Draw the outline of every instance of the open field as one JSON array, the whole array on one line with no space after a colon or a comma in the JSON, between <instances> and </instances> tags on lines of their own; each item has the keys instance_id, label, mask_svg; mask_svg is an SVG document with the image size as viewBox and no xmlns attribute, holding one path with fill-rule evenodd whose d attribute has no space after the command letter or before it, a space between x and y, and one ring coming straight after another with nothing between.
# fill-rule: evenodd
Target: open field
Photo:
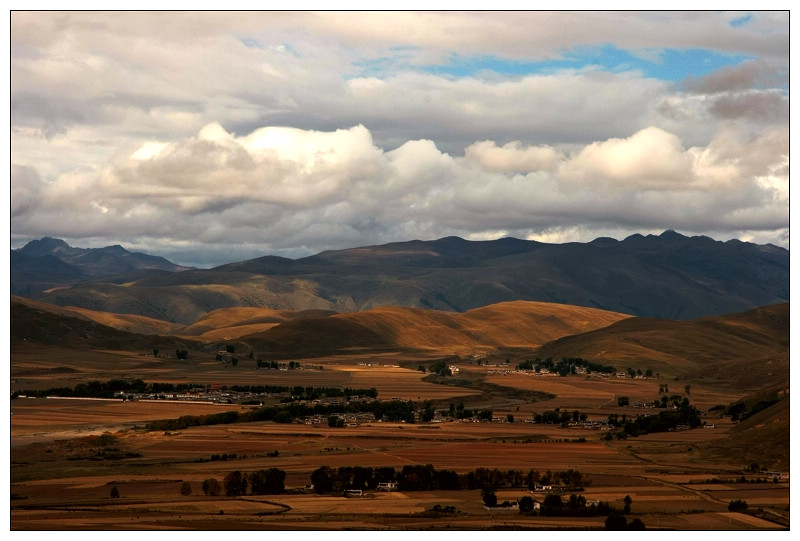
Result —
<instances>
[{"instance_id":1,"label":"open field","mask_svg":"<svg viewBox=\"0 0 800 541\"><path fill-rule=\"evenodd\" d=\"M200 484L208 477L220 481L231 471L285 470L287 491L309 485L311 472L322 466L394 467L428 464L464 474L477 468L552 471L579 470L590 482L580 493L588 500L599 500L621 509L626 495L633 501L628 519L639 518L651 529L771 530L788 528L789 483L740 483L742 464L707 459L700 451L705 444L725 437L735 425L715 418L716 428L651 434L622 441L601 441L602 431L522 422L534 413L560 407L579 410L597 418L613 413L634 415L635 409L618 407L616 396L652 399L659 389L656 380L604 380L573 376L565 378L489 374L490 368L465 363L460 371L465 379L484 375L486 382L506 387L551 393L555 398L541 401L509 400L495 408L495 415L513 413L517 422L446 422L436 423L360 422L358 426L330 427L326 423L282 424L270 422L201 426L170 432L145 432L146 421L245 408L239 405L49 399L18 399L11 403L11 524L13 530L143 529L152 530L243 529L302 530L315 529L603 529L605 517L564 518L528 515L515 510L487 510L478 490L367 493L355 498L308 493L231 497L203 495ZM393 356L339 356L307 361L318 368L281 372L227 367L200 359L191 366L173 359L161 363L136 353L105 351L67 357L35 347L13 357L16 386L54 384L43 375L56 364L62 371L56 379L69 386L92 375L99 380L136 375L150 381L375 387L383 399L433 400L439 408L459 399L476 409L497 398L473 388L437 385L421 379L425 376L411 367L430 358ZM691 396L703 404L730 403L736 396L719 388L694 383ZM498 501L514 501L525 495L544 498L523 488L498 488ZM749 502L751 514L729 512L727 504L737 498ZM436 505L455 507L455 513L439 514L425 511ZM179 491L184 481L190 482L191 494L184 497ZM112 486L118 487L120 498L110 498ZM213 454L236 458L211 460Z\"/></svg>"}]
</instances>

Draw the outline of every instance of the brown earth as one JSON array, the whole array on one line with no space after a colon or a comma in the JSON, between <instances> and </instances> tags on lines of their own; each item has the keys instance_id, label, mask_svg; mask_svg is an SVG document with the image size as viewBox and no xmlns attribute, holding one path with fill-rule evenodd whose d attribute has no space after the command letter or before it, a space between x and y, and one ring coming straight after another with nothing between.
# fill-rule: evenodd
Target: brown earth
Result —
<instances>
[{"instance_id":1,"label":"brown earth","mask_svg":"<svg viewBox=\"0 0 800 541\"><path fill-rule=\"evenodd\" d=\"M655 434L624 441L602 442L598 431L525 423L526 411L551 409L559 399L522 405L514 423L362 423L359 427L329 428L326 423L281 425L269 422L197 427L170 433L146 432L140 428L147 420L222 411L226 407L190 404L41 399L18 399L11 404L11 523L14 530L50 529L65 530L119 529L128 530L220 529L237 530L444 529L603 529L604 518L566 518L527 516L515 511L487 511L475 490L396 493L368 493L360 499L301 494L232 498L203 496L200 485L205 478L221 479L232 470L247 472L274 467L287 471L286 488L300 488L310 482L310 473L321 466L390 466L399 471L406 464L428 464L465 473L477 467L545 471L577 469L591 480L582 495L621 507L626 494L633 499L631 518L641 518L650 529L701 529L756 530L783 529L778 522L726 510L729 501L736 498L788 518L789 483L740 484L733 481L741 475L741 463L703 457L698 448L721 441L736 425L717 422L716 428ZM658 387L654 381L617 382L580 378L517 378L493 375L494 380L521 385L531 380L568 401L586 391L585 412L601 417L619 409L603 400L623 389ZM363 358L316 360L326 367L320 371L281 372L297 382L310 375L337 378L350 373L349 386L357 377L384 386L405 372L410 393L425 397L434 385L422 381L420 372L388 365L363 366ZM525 489L500 489L498 499L511 501L528 494ZM435 505L456 507L456 515L433 516L424 512ZM210 455L227 453L237 458L225 461L209 461ZM183 480L192 484L191 496L178 494ZM489 367L464 365L463 370L488 371ZM122 497L113 500L108 494L116 485ZM700 398L707 391L700 386L692 391Z\"/></svg>"},{"instance_id":2,"label":"brown earth","mask_svg":"<svg viewBox=\"0 0 800 541\"><path fill-rule=\"evenodd\" d=\"M394 466L426 464L463 473L479 468L550 471L578 470L591 480L580 494L621 508L626 494L634 500L629 518L639 518L651 529L706 530L768 530L788 528L789 481L756 483L760 476L742 471L753 461L788 472L789 397L788 376L788 316L785 345L781 307L677 328L618 318L614 333L597 335L602 348L613 347L612 336L620 339L619 352L606 358L626 359L627 338L635 337L637 352L655 351L632 366L660 373L649 379L604 379L588 376L547 377L517 372L497 346L486 347L494 329L513 348L527 348L549 333L582 332L595 323L580 319L589 313L559 307L548 325L531 303L513 303L457 315L401 309L377 309L359 320L338 316L287 320L264 334L280 329L323 329L329 321L347 321L323 337L356 325L368 330L364 336L411 345L420 340L414 351L342 352L298 360L303 370L262 370L237 340L238 366L215 361L216 347L192 349L189 359L179 360L165 347L156 357L151 350L167 337L90 337L74 336L66 343L39 343L11 335L11 390L42 389L117 378L139 378L151 382L377 388L379 399L432 400L438 410L459 402L472 409L489 408L501 419L513 414L514 422L391 423L374 421L333 429L324 422L285 425L269 422L195 427L167 433L143 430L146 421L240 409L239 405L40 399L19 399L11 401L11 530L142 530L545 529L603 529L604 518L558 518L484 509L479 490L365 494L361 499L301 493L234 498L204 496L200 484L209 477L221 481L229 471L251 472L273 467L286 471L286 488L302 488L319 466ZM656 399L661 385L669 385L670 394L687 395L713 427L605 441L603 431L527 423L533 414L556 409L585 413L591 419L656 413L646 408L619 407L617 397L628 396L632 404ZM778 403L736 424L711 408L741 400L750 404L775 397ZM444 358L460 370L440 386L416 368ZM759 365L750 381L722 378L726 366L739 375L758 349L769 365ZM242 312L216 315L232 327L271 324L253 321L266 315ZM50 313L56 323L74 331L96 333L99 329ZM528 494L526 489L500 488L497 499L511 501ZM744 498L750 506L746 514L728 512L729 501ZM425 513L436 504L456 507L456 514ZM686 369L708 361L712 376ZM670 368L683 339L687 340L682 360ZM189 497L179 494L184 480L193 488ZM213 454L236 456L227 460L210 460ZM573 343L588 347L587 333ZM110 498L112 486L118 487L121 498ZM566 354L565 341L553 342ZM35 328L35 316L25 323Z\"/></svg>"}]
</instances>

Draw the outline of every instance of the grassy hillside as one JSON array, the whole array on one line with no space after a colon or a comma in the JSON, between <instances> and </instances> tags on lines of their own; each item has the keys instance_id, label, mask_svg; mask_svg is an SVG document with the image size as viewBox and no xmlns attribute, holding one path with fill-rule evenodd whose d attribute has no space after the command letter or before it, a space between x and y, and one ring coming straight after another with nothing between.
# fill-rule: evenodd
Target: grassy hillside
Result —
<instances>
[{"instance_id":1,"label":"grassy hillside","mask_svg":"<svg viewBox=\"0 0 800 541\"><path fill-rule=\"evenodd\" d=\"M532 349L546 342L565 335L605 326L631 316L590 308L525 301L498 304L462 313L399 307L381 307L363 312L339 314L321 319L295 320L285 322L264 332L243 336L241 340L279 356L328 354L356 348L378 351L393 350L407 351L418 350L464 355L506 347Z\"/></svg>"},{"instance_id":2,"label":"grassy hillside","mask_svg":"<svg viewBox=\"0 0 800 541\"><path fill-rule=\"evenodd\" d=\"M160 348L166 351L177 348L193 347L199 344L193 341L180 340L174 337L139 334L118 330L78 314L70 314L69 311L60 312L52 307L12 301L10 313L10 336L12 344L23 342L31 344L54 345L80 349L105 349L139 351Z\"/></svg>"},{"instance_id":3,"label":"grassy hillside","mask_svg":"<svg viewBox=\"0 0 800 541\"><path fill-rule=\"evenodd\" d=\"M205 341L212 341L234 339L246 335L265 331L281 323L295 319L323 318L335 314L335 312L322 310L305 310L301 311L277 310L249 307L238 307L234 308L223 308L212 311L194 323L176 330L175 334L194 338Z\"/></svg>"},{"instance_id":4,"label":"grassy hillside","mask_svg":"<svg viewBox=\"0 0 800 541\"><path fill-rule=\"evenodd\" d=\"M536 352L541 358L581 357L625 368L650 368L664 375L691 379L702 378L729 382L743 388L751 384L754 388L777 381L789 381L789 303L763 307L738 314L687 321L675 321L646 318L630 318L600 329L581 334L565 337L545 345Z\"/></svg>"},{"instance_id":5,"label":"grassy hillside","mask_svg":"<svg viewBox=\"0 0 800 541\"><path fill-rule=\"evenodd\" d=\"M166 335L175 334L181 327L180 325L153 318L131 314L122 314L98 311L75 307L62 307L32 300L12 295L12 304L19 303L37 311L91 321L121 331L143 335Z\"/></svg>"},{"instance_id":6,"label":"grassy hillside","mask_svg":"<svg viewBox=\"0 0 800 541\"><path fill-rule=\"evenodd\" d=\"M703 456L713 459L723 459L749 464L755 460L760 466L771 470L786 471L790 469L789 439L790 429L790 411L789 384L787 378L786 382L749 394L740 401L749 409L756 407L760 404L771 404L735 426L727 437L701 446Z\"/></svg>"}]
</instances>

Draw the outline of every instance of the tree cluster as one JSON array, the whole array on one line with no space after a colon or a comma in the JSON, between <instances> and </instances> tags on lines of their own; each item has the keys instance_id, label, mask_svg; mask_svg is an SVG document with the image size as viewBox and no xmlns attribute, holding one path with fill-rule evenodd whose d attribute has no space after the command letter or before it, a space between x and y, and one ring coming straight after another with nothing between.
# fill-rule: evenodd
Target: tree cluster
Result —
<instances>
[{"instance_id":1,"label":"tree cluster","mask_svg":"<svg viewBox=\"0 0 800 541\"><path fill-rule=\"evenodd\" d=\"M452 372L449 367L449 363L445 360L440 360L431 364L429 368L429 372L442 376L451 376Z\"/></svg>"},{"instance_id":2,"label":"tree cluster","mask_svg":"<svg viewBox=\"0 0 800 541\"><path fill-rule=\"evenodd\" d=\"M461 474L451 470L438 470L431 464L425 465L407 465L398 471L392 467L371 468L367 467L346 467L334 468L327 466L320 467L311 474L311 481L317 493L340 492L352 489L375 489L380 482L396 482L400 491L460 490L493 489L504 487L522 488L527 487L531 490L538 484L559 484L575 489L579 489L586 485L587 481L579 471L571 469L563 471L541 473L536 470L525 471L512 469L506 470L480 468Z\"/></svg>"},{"instance_id":3,"label":"tree cluster","mask_svg":"<svg viewBox=\"0 0 800 541\"><path fill-rule=\"evenodd\" d=\"M689 403L688 399L683 399L680 406L677 410L662 411L655 415L651 415L647 416L641 415L632 420L628 420L623 426L623 430L626 435L633 436L637 436L657 432L662 432L676 429L678 425L686 425L692 428L696 428L702 425L702 422L699 411Z\"/></svg>"},{"instance_id":4,"label":"tree cluster","mask_svg":"<svg viewBox=\"0 0 800 541\"><path fill-rule=\"evenodd\" d=\"M539 372L543 369L557 373L561 376L565 376L576 373L578 367L585 368L587 372L612 373L617 372L613 366L605 365L587 360L580 357L564 357L558 361L553 361L552 357L549 357L544 360L537 358L534 360L526 360L516 366L521 370L532 370Z\"/></svg>"},{"instance_id":5,"label":"tree cluster","mask_svg":"<svg viewBox=\"0 0 800 541\"><path fill-rule=\"evenodd\" d=\"M731 416L732 420L737 421L742 421L773 405L779 401L777 398L769 398L771 399L760 400L755 403L748 409L746 403L742 402L736 402L724 409L723 414Z\"/></svg>"},{"instance_id":6,"label":"tree cluster","mask_svg":"<svg viewBox=\"0 0 800 541\"><path fill-rule=\"evenodd\" d=\"M226 496L233 497L245 495L249 486L251 494L257 495L270 494L280 494L284 492L285 488L284 482L286 477L286 472L277 468L271 468L256 471L248 474L237 470L228 473L223 480L222 486ZM211 494L211 489L217 489L218 487L214 485L216 481L212 479L204 481L204 492ZM210 483L206 488L206 481ZM207 487L210 492L205 492Z\"/></svg>"},{"instance_id":7,"label":"tree cluster","mask_svg":"<svg viewBox=\"0 0 800 541\"><path fill-rule=\"evenodd\" d=\"M157 431L169 431L180 430L193 426L267 421L284 422L290 422L295 419L314 415L329 416L345 413L372 413L376 420L385 420L391 422L397 422L402 421L410 423L415 422L415 408L413 402L396 400L390 401L376 401L340 404L318 404L310 405L293 402L280 406L269 406L247 411L231 411L205 415L188 415L173 419L156 420L148 422L145 426L148 430Z\"/></svg>"},{"instance_id":8,"label":"tree cluster","mask_svg":"<svg viewBox=\"0 0 800 541\"><path fill-rule=\"evenodd\" d=\"M533 416L534 423L539 424L560 424L561 426L565 426L570 422L584 421L588 418L586 414L581 414L578 410L568 411L561 411L560 408L555 408L554 410L538 413Z\"/></svg>"}]
</instances>

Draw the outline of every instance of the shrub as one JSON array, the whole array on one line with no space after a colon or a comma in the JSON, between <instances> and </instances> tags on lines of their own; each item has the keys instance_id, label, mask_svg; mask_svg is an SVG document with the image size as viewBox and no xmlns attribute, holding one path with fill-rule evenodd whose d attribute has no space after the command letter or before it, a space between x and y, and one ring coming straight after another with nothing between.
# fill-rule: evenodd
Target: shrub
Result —
<instances>
[{"instance_id":1,"label":"shrub","mask_svg":"<svg viewBox=\"0 0 800 541\"><path fill-rule=\"evenodd\" d=\"M217 496L220 495L222 488L218 481L213 478L209 478L204 480L202 484L202 489L205 495Z\"/></svg>"},{"instance_id":2,"label":"shrub","mask_svg":"<svg viewBox=\"0 0 800 541\"><path fill-rule=\"evenodd\" d=\"M736 499L738 500L733 500L729 503L728 508L729 511L740 512L744 511L748 508L748 504L744 500L740 500Z\"/></svg>"}]
</instances>

